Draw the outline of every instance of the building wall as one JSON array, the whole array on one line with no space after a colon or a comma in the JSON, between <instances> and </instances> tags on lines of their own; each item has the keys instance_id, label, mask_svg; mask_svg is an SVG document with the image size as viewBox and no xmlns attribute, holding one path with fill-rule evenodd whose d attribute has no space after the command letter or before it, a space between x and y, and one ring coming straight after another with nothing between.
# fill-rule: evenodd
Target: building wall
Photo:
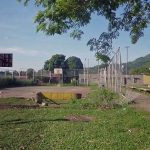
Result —
<instances>
[{"instance_id":1,"label":"building wall","mask_svg":"<svg viewBox=\"0 0 150 150\"><path fill-rule=\"evenodd\" d=\"M126 75L128 76L124 75L122 77L123 81L123 85L127 84L128 85L139 84L143 84L143 75Z\"/></svg>"},{"instance_id":2,"label":"building wall","mask_svg":"<svg viewBox=\"0 0 150 150\"><path fill-rule=\"evenodd\" d=\"M143 75L143 80L144 84L150 84L150 74L149 76L147 75Z\"/></svg>"},{"instance_id":3,"label":"building wall","mask_svg":"<svg viewBox=\"0 0 150 150\"><path fill-rule=\"evenodd\" d=\"M90 75L84 74L86 75L82 74L79 74L79 82L80 84L84 84L84 80L85 78L85 83L86 85L88 79L88 83L91 84L98 84L99 83L98 74L88 74Z\"/></svg>"},{"instance_id":4,"label":"building wall","mask_svg":"<svg viewBox=\"0 0 150 150\"><path fill-rule=\"evenodd\" d=\"M104 84L105 80L104 82L104 76L100 76L97 74L89 74L88 77L86 73L85 76L84 78L84 75L85 74L79 74L79 82L80 84L84 84L84 79L85 77L85 84L87 83L87 79L88 79L88 83L91 84ZM127 75L122 75L122 83L119 84L127 85L125 84L129 85L138 84L143 84L143 75L129 75L125 76ZM150 84L150 76L147 80L147 78L145 78L145 81L149 81Z\"/></svg>"}]
</instances>

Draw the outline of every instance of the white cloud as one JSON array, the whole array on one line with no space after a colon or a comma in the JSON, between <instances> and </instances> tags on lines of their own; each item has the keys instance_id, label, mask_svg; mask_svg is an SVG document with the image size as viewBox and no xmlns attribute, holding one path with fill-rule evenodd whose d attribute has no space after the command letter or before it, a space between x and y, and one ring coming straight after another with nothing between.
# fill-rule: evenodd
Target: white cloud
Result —
<instances>
[{"instance_id":1,"label":"white cloud","mask_svg":"<svg viewBox=\"0 0 150 150\"><path fill-rule=\"evenodd\" d=\"M26 50L22 48L2 48L4 49L0 48L0 53L8 53L19 54L17 55L21 54L19 55L33 56L42 56L40 55L44 56L42 55L46 56L50 54L50 53L44 51L32 50Z\"/></svg>"},{"instance_id":2,"label":"white cloud","mask_svg":"<svg viewBox=\"0 0 150 150\"><path fill-rule=\"evenodd\" d=\"M32 50L20 48L15 47L13 48L0 48L0 53L13 53L13 58L14 56L13 63L13 67L11 68L3 68L6 69L15 70L19 70L21 69L26 70L28 68L35 68L33 69L37 70L42 68L47 57L48 56L50 56L50 52L48 51Z\"/></svg>"}]
</instances>

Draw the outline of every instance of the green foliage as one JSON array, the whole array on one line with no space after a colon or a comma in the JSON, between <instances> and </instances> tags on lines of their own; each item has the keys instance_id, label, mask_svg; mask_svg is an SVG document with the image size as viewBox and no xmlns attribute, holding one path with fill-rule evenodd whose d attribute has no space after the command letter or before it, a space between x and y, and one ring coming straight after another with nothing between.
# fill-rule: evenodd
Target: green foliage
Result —
<instances>
[{"instance_id":1,"label":"green foliage","mask_svg":"<svg viewBox=\"0 0 150 150\"><path fill-rule=\"evenodd\" d=\"M92 90L86 99L80 100L75 100L71 101L71 106L69 107L75 108L88 109L92 109L104 107L114 108L123 106L124 104L120 99L119 95L107 89L103 88L98 88L97 86L93 86L92 89Z\"/></svg>"},{"instance_id":2,"label":"green foliage","mask_svg":"<svg viewBox=\"0 0 150 150\"><path fill-rule=\"evenodd\" d=\"M100 103L106 103L106 104L111 102L115 100L117 100L115 99L120 97L116 96L118 95L113 92L109 90L104 88L99 88L101 89L97 89L93 91L89 97L90 101L96 101Z\"/></svg>"},{"instance_id":3,"label":"green foliage","mask_svg":"<svg viewBox=\"0 0 150 150\"><path fill-rule=\"evenodd\" d=\"M88 108L96 107L100 107L102 105L108 105L113 108L113 105L117 103L118 103L119 97L118 95L113 92L108 90L109 89L101 88L96 88L96 89L92 91L94 92L91 92L86 102L85 100L83 103L83 107L87 108L90 107Z\"/></svg>"},{"instance_id":4,"label":"green foliage","mask_svg":"<svg viewBox=\"0 0 150 150\"><path fill-rule=\"evenodd\" d=\"M75 86L79 85L77 83L77 81L74 77L71 81L70 85Z\"/></svg>"},{"instance_id":5,"label":"green foliage","mask_svg":"<svg viewBox=\"0 0 150 150\"><path fill-rule=\"evenodd\" d=\"M80 58L74 56L70 57L69 58L65 60L65 56L61 54L55 54L57 55L53 55L50 59L45 62L44 68L45 70L49 70L53 71L54 68L58 68L69 69L83 69L83 65L80 59Z\"/></svg>"},{"instance_id":6,"label":"green foliage","mask_svg":"<svg viewBox=\"0 0 150 150\"><path fill-rule=\"evenodd\" d=\"M72 38L80 40L82 35L85 33L81 30L74 30L70 35L70 37L74 37Z\"/></svg>"},{"instance_id":7,"label":"green foliage","mask_svg":"<svg viewBox=\"0 0 150 150\"><path fill-rule=\"evenodd\" d=\"M15 76L19 76L19 72L15 70L13 72L14 77Z\"/></svg>"},{"instance_id":8,"label":"green foliage","mask_svg":"<svg viewBox=\"0 0 150 150\"><path fill-rule=\"evenodd\" d=\"M21 80L17 79L13 78L15 79L7 78L3 78L5 79L0 79L0 88L13 87L21 86L25 86L36 85L36 83L32 80Z\"/></svg>"},{"instance_id":9,"label":"green foliage","mask_svg":"<svg viewBox=\"0 0 150 150\"><path fill-rule=\"evenodd\" d=\"M45 70L49 70L53 71L55 67L56 68L64 68L65 69L66 68L65 59L66 56L65 56L61 54L55 54L57 55L53 55L50 59L45 62L44 68Z\"/></svg>"},{"instance_id":10,"label":"green foliage","mask_svg":"<svg viewBox=\"0 0 150 150\"><path fill-rule=\"evenodd\" d=\"M150 75L150 69L148 68L140 67L142 68L132 69L130 72L130 74L135 75L145 74Z\"/></svg>"},{"instance_id":11,"label":"green foliage","mask_svg":"<svg viewBox=\"0 0 150 150\"><path fill-rule=\"evenodd\" d=\"M105 1L99 0L41 0L34 0L36 7L37 5L40 9L35 18L35 23L37 23L37 31L42 31L48 35L61 34L68 32L66 31L71 31L71 36L74 38L80 39L83 32L81 29L85 26L90 23L93 14L100 16L104 16L108 22L108 30L102 33L98 39L94 38L89 41L88 44L92 50L98 51L98 52L103 54L108 55L112 48L112 40L117 38L122 30L129 32L131 39L132 43L136 43L140 37L141 37L145 34L143 32L145 28L147 28L150 21L149 13L150 7L150 2L147 0L133 0L135 1L127 0L118 0L114 1L110 0ZM25 5L31 0L17 0L19 1L23 1Z\"/></svg>"},{"instance_id":12,"label":"green foliage","mask_svg":"<svg viewBox=\"0 0 150 150\"><path fill-rule=\"evenodd\" d=\"M34 69L30 68L28 69L27 70L27 75L28 79L32 79L33 77L33 75Z\"/></svg>"},{"instance_id":13,"label":"green foliage","mask_svg":"<svg viewBox=\"0 0 150 150\"><path fill-rule=\"evenodd\" d=\"M97 52L96 55L97 60L101 60L104 64L107 64L110 60L110 58L108 56Z\"/></svg>"},{"instance_id":14,"label":"green foliage","mask_svg":"<svg viewBox=\"0 0 150 150\"><path fill-rule=\"evenodd\" d=\"M80 58L73 56L71 57L70 57L66 60L67 68L70 69L83 69L83 65L80 59Z\"/></svg>"}]
</instances>

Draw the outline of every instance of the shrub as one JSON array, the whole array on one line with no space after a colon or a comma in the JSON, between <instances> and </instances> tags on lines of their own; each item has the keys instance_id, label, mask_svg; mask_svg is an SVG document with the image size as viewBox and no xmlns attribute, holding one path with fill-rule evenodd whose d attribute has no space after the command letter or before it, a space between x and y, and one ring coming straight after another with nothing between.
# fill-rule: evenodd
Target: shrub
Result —
<instances>
[{"instance_id":1,"label":"shrub","mask_svg":"<svg viewBox=\"0 0 150 150\"><path fill-rule=\"evenodd\" d=\"M32 80L20 80L13 78L15 79L7 78L2 79L1 77L0 82L0 88L13 87L23 86L27 86L36 85L36 83Z\"/></svg>"},{"instance_id":2,"label":"shrub","mask_svg":"<svg viewBox=\"0 0 150 150\"><path fill-rule=\"evenodd\" d=\"M96 88L94 87L92 91L88 96L86 99L80 100L73 100L72 103L73 107L89 108L91 109L92 108L103 107L107 106L113 108L117 106L117 107L120 106L119 101L119 95L107 89L103 88Z\"/></svg>"}]
</instances>

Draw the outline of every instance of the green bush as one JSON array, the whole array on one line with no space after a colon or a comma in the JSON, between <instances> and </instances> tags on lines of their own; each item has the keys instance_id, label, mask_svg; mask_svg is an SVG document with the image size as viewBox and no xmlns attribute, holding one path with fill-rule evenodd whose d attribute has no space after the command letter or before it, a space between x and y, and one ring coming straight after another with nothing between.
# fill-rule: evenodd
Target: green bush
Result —
<instances>
[{"instance_id":1,"label":"green bush","mask_svg":"<svg viewBox=\"0 0 150 150\"><path fill-rule=\"evenodd\" d=\"M12 87L27 86L36 85L35 81L31 80L20 80L13 78L15 79L7 78L2 78L4 79L0 78L0 88Z\"/></svg>"},{"instance_id":2,"label":"green bush","mask_svg":"<svg viewBox=\"0 0 150 150\"><path fill-rule=\"evenodd\" d=\"M92 109L90 108L95 108L99 107L104 106L112 107L113 108L120 105L118 102L119 102L119 95L107 89L103 88L94 87L91 92L86 99L78 100L74 100L71 102L72 106L73 107L77 107L88 108Z\"/></svg>"},{"instance_id":3,"label":"green bush","mask_svg":"<svg viewBox=\"0 0 150 150\"><path fill-rule=\"evenodd\" d=\"M98 88L92 92L89 96L89 100L92 101L99 103L106 103L106 104L111 102L115 99L117 98L117 94L107 89L103 88Z\"/></svg>"}]
</instances>

